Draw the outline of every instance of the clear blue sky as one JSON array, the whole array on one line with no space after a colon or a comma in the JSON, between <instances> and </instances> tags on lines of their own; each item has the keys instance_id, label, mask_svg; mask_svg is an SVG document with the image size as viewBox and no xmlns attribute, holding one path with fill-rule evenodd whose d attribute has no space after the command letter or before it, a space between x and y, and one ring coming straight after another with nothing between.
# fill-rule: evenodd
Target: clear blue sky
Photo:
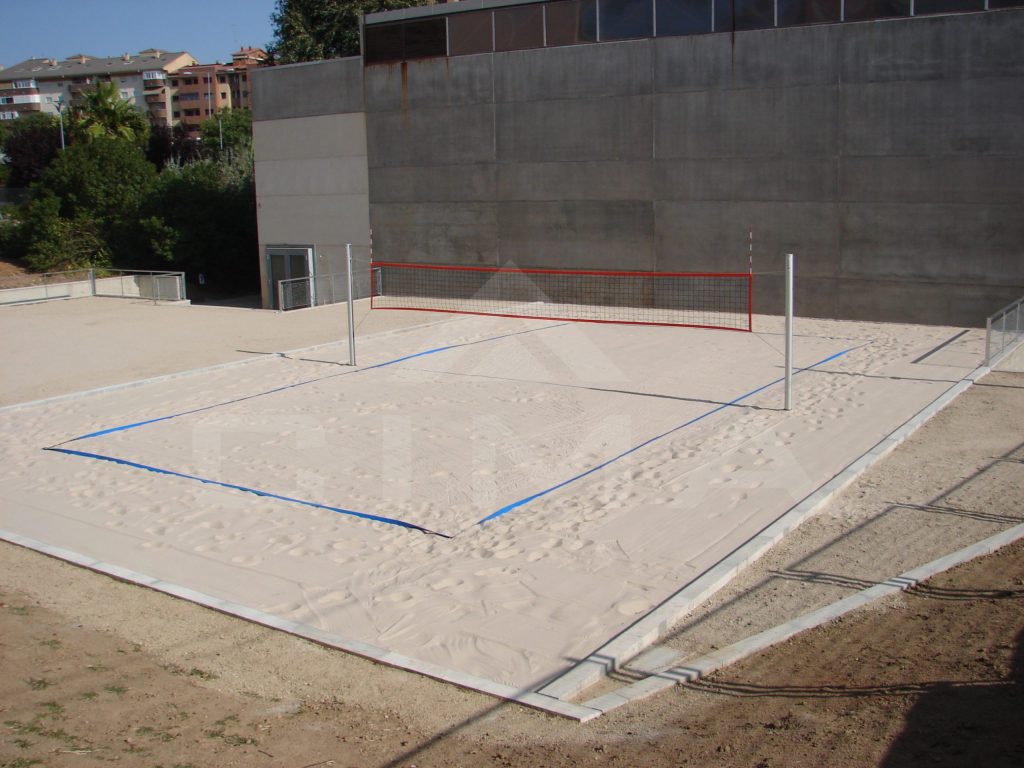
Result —
<instances>
[{"instance_id":1,"label":"clear blue sky","mask_svg":"<svg viewBox=\"0 0 1024 768\"><path fill-rule=\"evenodd\" d=\"M244 45L265 47L272 38L270 16L276 4L274 0L92 0L0 0L0 65L8 67L34 57L63 59L73 54L81 53L98 57L117 56L150 48L172 51L187 51L201 63L229 62L232 53Z\"/></svg>"}]
</instances>

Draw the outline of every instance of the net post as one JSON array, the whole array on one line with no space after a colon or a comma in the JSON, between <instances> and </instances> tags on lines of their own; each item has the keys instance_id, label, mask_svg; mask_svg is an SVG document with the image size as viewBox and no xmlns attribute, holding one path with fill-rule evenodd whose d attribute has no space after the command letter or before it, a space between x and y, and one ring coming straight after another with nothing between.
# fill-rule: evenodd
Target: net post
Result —
<instances>
[{"instance_id":1,"label":"net post","mask_svg":"<svg viewBox=\"0 0 1024 768\"><path fill-rule=\"evenodd\" d=\"M354 292L353 285L352 245L348 243L346 247L347 283L347 305L348 327L349 357L349 365L356 366L354 312L353 299Z\"/></svg>"},{"instance_id":2,"label":"net post","mask_svg":"<svg viewBox=\"0 0 1024 768\"><path fill-rule=\"evenodd\" d=\"M792 410L792 363L793 341L793 276L794 254L787 254L785 265L785 402L784 406L786 411Z\"/></svg>"}]
</instances>

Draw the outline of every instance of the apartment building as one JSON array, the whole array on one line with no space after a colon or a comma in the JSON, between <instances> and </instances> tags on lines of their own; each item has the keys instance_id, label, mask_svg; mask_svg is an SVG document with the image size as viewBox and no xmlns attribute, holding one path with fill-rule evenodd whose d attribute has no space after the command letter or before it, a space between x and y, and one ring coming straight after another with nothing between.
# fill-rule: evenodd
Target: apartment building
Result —
<instances>
[{"instance_id":1,"label":"apartment building","mask_svg":"<svg viewBox=\"0 0 1024 768\"><path fill-rule=\"evenodd\" d=\"M156 49L146 49L134 55L126 53L119 57L99 58L78 53L61 61L54 59L31 59L0 71L0 119L15 119L24 113L41 112L57 114L58 108L72 106L80 102L84 93L100 82L112 82L117 85L120 97L136 106L154 124L172 125L170 76L183 68L196 65L195 59L186 51L168 52Z\"/></svg>"},{"instance_id":2,"label":"apartment building","mask_svg":"<svg viewBox=\"0 0 1024 768\"><path fill-rule=\"evenodd\" d=\"M188 66L178 71L169 80L171 104L171 123L183 125L189 133L198 133L201 122L216 114L222 109L251 108L249 70L261 65L267 58L266 52L259 48L244 47L232 55L232 64L220 63Z\"/></svg>"}]
</instances>

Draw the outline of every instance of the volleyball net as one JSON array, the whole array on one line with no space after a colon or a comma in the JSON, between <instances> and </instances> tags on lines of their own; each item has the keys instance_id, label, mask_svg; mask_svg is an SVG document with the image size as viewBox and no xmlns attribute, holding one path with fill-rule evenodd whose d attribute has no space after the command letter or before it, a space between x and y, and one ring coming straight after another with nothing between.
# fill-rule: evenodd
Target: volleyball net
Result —
<instances>
[{"instance_id":1,"label":"volleyball net","mask_svg":"<svg viewBox=\"0 0 1024 768\"><path fill-rule=\"evenodd\" d=\"M691 273L536 269L371 262L371 305L373 309L414 310L589 322L679 326L752 331L752 275L745 273Z\"/></svg>"}]
</instances>

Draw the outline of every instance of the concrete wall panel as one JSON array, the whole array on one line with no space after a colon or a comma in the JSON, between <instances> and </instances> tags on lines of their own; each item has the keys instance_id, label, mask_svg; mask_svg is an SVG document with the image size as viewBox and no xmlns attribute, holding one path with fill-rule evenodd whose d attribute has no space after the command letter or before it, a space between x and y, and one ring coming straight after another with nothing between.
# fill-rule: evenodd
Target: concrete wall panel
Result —
<instances>
[{"instance_id":1,"label":"concrete wall panel","mask_svg":"<svg viewBox=\"0 0 1024 768\"><path fill-rule=\"evenodd\" d=\"M653 163L649 160L634 161L578 162L552 162L546 163L508 162L497 165L498 195L500 200L517 201L600 200L646 200L651 198Z\"/></svg>"},{"instance_id":2,"label":"concrete wall panel","mask_svg":"<svg viewBox=\"0 0 1024 768\"><path fill-rule=\"evenodd\" d=\"M250 72L252 91L253 117L255 121L275 120L288 118L362 112L364 108L363 99L363 68L360 56L313 63L255 69Z\"/></svg>"},{"instance_id":3,"label":"concrete wall panel","mask_svg":"<svg viewBox=\"0 0 1024 768\"><path fill-rule=\"evenodd\" d=\"M748 271L749 231L754 232L754 268L756 272L782 270L784 253L794 252L799 255L799 271L802 276L837 277L838 247L838 213L833 203L750 202L689 202L659 201L655 208L658 259L657 268L661 271Z\"/></svg>"},{"instance_id":4,"label":"concrete wall panel","mask_svg":"<svg viewBox=\"0 0 1024 768\"><path fill-rule=\"evenodd\" d=\"M361 195L365 197L368 191L368 173L365 157L347 157L259 161L256 167L256 192L259 197L284 195Z\"/></svg>"},{"instance_id":5,"label":"concrete wall panel","mask_svg":"<svg viewBox=\"0 0 1024 768\"><path fill-rule=\"evenodd\" d=\"M498 160L504 162L568 162L592 160L648 160L652 155L651 96L631 96L557 101L550 100L497 105L498 115L496 134Z\"/></svg>"},{"instance_id":6,"label":"concrete wall panel","mask_svg":"<svg viewBox=\"0 0 1024 768\"><path fill-rule=\"evenodd\" d=\"M906 202L973 203L983 205L1020 202L1024 177L1024 156L965 155L943 155L864 157L846 157L841 160L841 200L851 202Z\"/></svg>"},{"instance_id":7,"label":"concrete wall panel","mask_svg":"<svg viewBox=\"0 0 1024 768\"><path fill-rule=\"evenodd\" d=\"M268 196L260 200L259 219L261 251L267 244L283 244L368 243L369 232L365 195L333 195L309 196Z\"/></svg>"},{"instance_id":8,"label":"concrete wall panel","mask_svg":"<svg viewBox=\"0 0 1024 768\"><path fill-rule=\"evenodd\" d=\"M522 267L553 267L573 269L627 269L648 270L654 268L653 241L653 210L649 203L638 201L571 201L502 203L498 210L498 220L501 263L513 263Z\"/></svg>"},{"instance_id":9,"label":"concrete wall panel","mask_svg":"<svg viewBox=\"0 0 1024 768\"><path fill-rule=\"evenodd\" d=\"M735 34L705 35L659 38L654 41L654 73L655 91L659 93L775 87L783 88L834 83L841 65L840 52L840 30L835 26L824 25L814 27L777 29ZM785 56L779 56L779 50L785 50Z\"/></svg>"},{"instance_id":10,"label":"concrete wall panel","mask_svg":"<svg viewBox=\"0 0 1024 768\"><path fill-rule=\"evenodd\" d=\"M495 56L494 94L498 102L533 102L549 100L583 99L652 94L652 42L647 40L622 43L611 43L502 53Z\"/></svg>"},{"instance_id":11,"label":"concrete wall panel","mask_svg":"<svg viewBox=\"0 0 1024 768\"><path fill-rule=\"evenodd\" d=\"M1024 242L1024 201L1011 205L988 206L945 204L844 204L841 209L842 275L861 278L872 277L972 283L1019 283L1024 269L1021 247Z\"/></svg>"},{"instance_id":12,"label":"concrete wall panel","mask_svg":"<svg viewBox=\"0 0 1024 768\"><path fill-rule=\"evenodd\" d=\"M496 198L497 170L495 164L414 166L379 168L374 170L370 195L371 203L419 202L491 201Z\"/></svg>"},{"instance_id":13,"label":"concrete wall panel","mask_svg":"<svg viewBox=\"0 0 1024 768\"><path fill-rule=\"evenodd\" d=\"M369 164L371 168L421 165L474 164L494 160L494 105L469 105L394 112L368 113L367 118Z\"/></svg>"},{"instance_id":14,"label":"concrete wall panel","mask_svg":"<svg viewBox=\"0 0 1024 768\"><path fill-rule=\"evenodd\" d=\"M948 80L1024 76L1024 48L1020 45L1024 36L1024 16L1012 11L1008 13L981 14L967 22L948 16L914 18L913 23L860 24L843 27L841 83L858 83L931 80Z\"/></svg>"},{"instance_id":15,"label":"concrete wall panel","mask_svg":"<svg viewBox=\"0 0 1024 768\"><path fill-rule=\"evenodd\" d=\"M352 113L286 119L258 121L253 123L253 137L258 161L345 157L367 157L365 116L361 113Z\"/></svg>"},{"instance_id":16,"label":"concrete wall panel","mask_svg":"<svg viewBox=\"0 0 1024 768\"><path fill-rule=\"evenodd\" d=\"M372 65L365 69L366 109L371 112L406 111L413 109L488 103L493 102L492 56L475 56L432 59L414 62Z\"/></svg>"},{"instance_id":17,"label":"concrete wall panel","mask_svg":"<svg viewBox=\"0 0 1024 768\"><path fill-rule=\"evenodd\" d=\"M374 247L375 259L383 261L392 260L425 263L445 263L496 266L498 262L497 207L494 203L457 203L399 203L377 204L371 208L371 223L374 234Z\"/></svg>"},{"instance_id":18,"label":"concrete wall panel","mask_svg":"<svg viewBox=\"0 0 1024 768\"><path fill-rule=\"evenodd\" d=\"M837 161L831 158L764 157L758 158L741 158L662 160L656 164L654 173L655 183L654 192L656 200L731 201L754 199L766 201L818 201L834 198L837 187Z\"/></svg>"},{"instance_id":19,"label":"concrete wall panel","mask_svg":"<svg viewBox=\"0 0 1024 768\"><path fill-rule=\"evenodd\" d=\"M843 86L841 90L844 121L840 151L850 155L940 155L964 153L1024 155L1024 103L1021 78L995 79L956 79L937 81L885 83Z\"/></svg>"}]
</instances>

